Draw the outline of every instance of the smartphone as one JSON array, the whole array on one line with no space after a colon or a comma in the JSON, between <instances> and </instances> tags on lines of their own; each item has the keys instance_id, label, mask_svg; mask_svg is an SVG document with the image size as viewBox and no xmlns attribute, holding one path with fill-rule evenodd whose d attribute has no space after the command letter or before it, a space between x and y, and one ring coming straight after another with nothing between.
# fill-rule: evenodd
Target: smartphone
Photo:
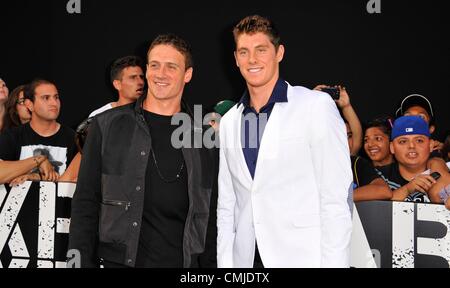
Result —
<instances>
[{"instance_id":1,"label":"smartphone","mask_svg":"<svg viewBox=\"0 0 450 288\"><path fill-rule=\"evenodd\" d=\"M434 172L429 175L434 178L436 180L438 180L441 176L442 175L438 172Z\"/></svg>"},{"instance_id":2,"label":"smartphone","mask_svg":"<svg viewBox=\"0 0 450 288\"><path fill-rule=\"evenodd\" d=\"M323 88L320 90L327 93L333 98L331 99L338 100L340 97L340 92L339 88L331 87L329 88Z\"/></svg>"}]
</instances>

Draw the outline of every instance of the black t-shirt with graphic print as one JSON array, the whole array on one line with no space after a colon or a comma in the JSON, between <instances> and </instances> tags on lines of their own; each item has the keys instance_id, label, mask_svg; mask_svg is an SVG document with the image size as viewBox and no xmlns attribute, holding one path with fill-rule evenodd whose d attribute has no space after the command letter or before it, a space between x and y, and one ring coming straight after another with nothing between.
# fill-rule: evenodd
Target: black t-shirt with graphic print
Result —
<instances>
[{"instance_id":1,"label":"black t-shirt with graphic print","mask_svg":"<svg viewBox=\"0 0 450 288\"><path fill-rule=\"evenodd\" d=\"M397 161L393 163L385 166L377 167L376 166L376 170L383 179L388 185L392 191L393 191L409 183L407 180L402 177L399 170L399 165ZM403 201L409 202L413 202L426 203L431 202L426 194L419 191L414 192L409 194Z\"/></svg>"},{"instance_id":2,"label":"black t-shirt with graphic print","mask_svg":"<svg viewBox=\"0 0 450 288\"><path fill-rule=\"evenodd\" d=\"M62 125L56 134L48 137L41 136L34 131L29 123L21 126L12 128L0 134L0 159L6 161L14 161L26 159L33 156L46 155L50 162L54 167L56 172L62 175L70 163L77 152L75 141L75 132L71 129Z\"/></svg>"}]
</instances>

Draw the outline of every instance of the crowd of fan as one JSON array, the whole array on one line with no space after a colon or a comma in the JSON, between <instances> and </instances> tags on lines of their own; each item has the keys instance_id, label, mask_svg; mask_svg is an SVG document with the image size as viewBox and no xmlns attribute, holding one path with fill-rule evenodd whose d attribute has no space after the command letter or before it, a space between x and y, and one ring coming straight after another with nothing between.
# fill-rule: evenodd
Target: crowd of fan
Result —
<instances>
[{"instance_id":1,"label":"crowd of fan","mask_svg":"<svg viewBox=\"0 0 450 288\"><path fill-rule=\"evenodd\" d=\"M436 128L435 111L429 99L423 95L417 94L409 95L401 99L393 114L380 116L362 125L350 102L350 98L345 88L339 86L331 87L324 85L319 85L314 89L321 90L325 88L335 88L339 95L335 101L346 124L354 181L353 201L382 200L388 200L429 203L445 203L447 208L450 208L450 176L449 172L450 142L450 137L447 133L444 143L432 138Z\"/></svg>"},{"instance_id":2,"label":"crowd of fan","mask_svg":"<svg viewBox=\"0 0 450 288\"><path fill-rule=\"evenodd\" d=\"M336 92L335 101L347 126L347 132L354 180L353 195L349 196L349 201L388 200L418 202L444 203L450 210L450 161L450 136L448 132L443 143L433 138L437 124L436 113L429 99L423 95L415 94L404 97L391 115L380 116L362 125L351 103L349 94L343 86L319 85L313 89ZM118 93L118 101L109 103L90 114L89 118L82 122L75 131L57 122L60 110L61 103L56 85L48 80L37 79L28 84L17 87L10 93L4 80L0 79L0 184L18 185L26 181L51 181L76 182L81 159L82 147L86 137L90 121L95 115L116 107L132 103L144 94L144 63L139 57L129 56L116 60L111 67L111 82ZM235 104L231 100L226 100L218 103L213 109L217 114L222 115ZM211 125L218 130L217 123L212 120Z\"/></svg>"}]
</instances>

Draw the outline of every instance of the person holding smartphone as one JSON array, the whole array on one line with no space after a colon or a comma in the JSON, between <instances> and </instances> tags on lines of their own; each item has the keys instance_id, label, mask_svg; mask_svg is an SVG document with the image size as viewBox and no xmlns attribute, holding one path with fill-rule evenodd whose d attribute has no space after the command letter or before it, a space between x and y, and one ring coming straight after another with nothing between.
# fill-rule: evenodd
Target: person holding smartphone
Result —
<instances>
[{"instance_id":1,"label":"person holding smartphone","mask_svg":"<svg viewBox=\"0 0 450 288\"><path fill-rule=\"evenodd\" d=\"M361 124L356 112L351 104L350 97L345 87L341 86L332 86L320 84L313 89L316 90L328 93L336 103L336 104L341 111L345 121L349 124L353 143L350 152L352 156L356 156L361 148L362 144L363 132Z\"/></svg>"}]
</instances>

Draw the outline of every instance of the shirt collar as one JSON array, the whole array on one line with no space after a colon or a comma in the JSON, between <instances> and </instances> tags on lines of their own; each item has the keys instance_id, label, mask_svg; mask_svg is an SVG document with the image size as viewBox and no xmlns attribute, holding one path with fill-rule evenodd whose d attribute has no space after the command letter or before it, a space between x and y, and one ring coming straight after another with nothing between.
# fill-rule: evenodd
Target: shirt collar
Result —
<instances>
[{"instance_id":1,"label":"shirt collar","mask_svg":"<svg viewBox=\"0 0 450 288\"><path fill-rule=\"evenodd\" d=\"M267 104L263 106L266 106L273 103L279 103L288 102L287 92L288 88L288 84L281 78L279 78L269 99ZM250 97L247 89L238 103L238 108L241 103L245 107L250 107Z\"/></svg>"}]
</instances>

